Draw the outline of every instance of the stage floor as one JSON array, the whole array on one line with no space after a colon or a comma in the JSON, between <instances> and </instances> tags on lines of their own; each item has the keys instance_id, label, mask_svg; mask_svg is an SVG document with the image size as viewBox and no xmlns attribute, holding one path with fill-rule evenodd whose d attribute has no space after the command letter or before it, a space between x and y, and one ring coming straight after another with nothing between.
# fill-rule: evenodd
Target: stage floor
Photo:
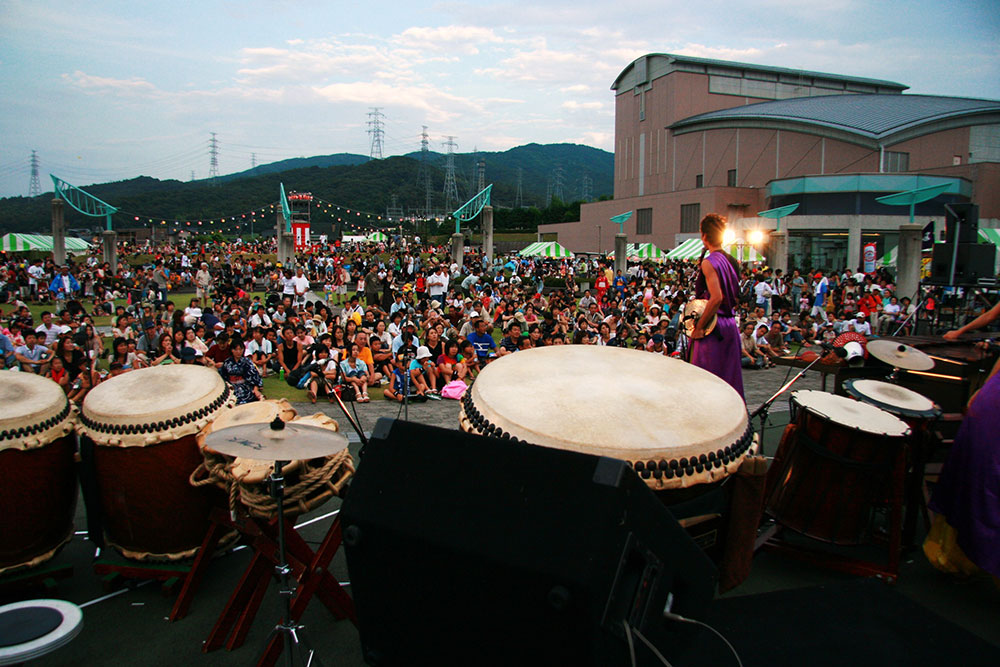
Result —
<instances>
[{"instance_id":1,"label":"stage floor","mask_svg":"<svg viewBox=\"0 0 1000 667\"><path fill-rule=\"evenodd\" d=\"M187 617L173 624L166 620L175 598L161 594L158 584L150 583L108 595L91 568L94 549L84 536L77 536L51 563L73 565L73 577L59 581L54 592L4 597L2 602L39 597L58 597L84 606L84 630L71 644L32 664L45 665L245 665L255 663L280 612L273 583L243 647L229 653L224 649L203 655L200 647L249 561L249 548L213 560ZM889 589L933 614L937 614L995 646L1000 648L1000 591L985 579L959 581L934 571L918 549L903 558L898 584ZM857 585L859 578L832 572L764 551L756 557L750 579L721 598L727 601L737 598L821 586L830 591ZM326 665L363 665L357 631L349 621L338 621L315 599L303 617L310 639ZM749 407L754 409L782 385L788 369L780 368L744 372ZM410 420L457 429L458 402L440 401L410 406ZM335 499L298 521L326 517L299 530L306 540L315 543L322 539L340 502ZM762 618L746 619L757 632L773 637L774 650L787 652L795 633L769 624ZM787 399L778 399L771 412L773 422L765 435L765 453L772 454L787 418ZM371 429L378 417L395 417L399 406L381 401L356 406L365 430ZM346 431L349 427L334 405L294 404L301 415L321 411L333 416ZM764 664L769 643L761 642L752 649L756 656L743 655L744 664ZM341 582L349 581L343 553L339 551L330 569ZM840 634L841 620L834 616L828 618L829 632L850 643L855 638ZM819 389L819 375L804 378L796 388ZM82 500L77 509L77 531L86 527ZM955 647L955 664L964 664L960 647ZM876 594L865 598L876 604L887 597ZM351 448L356 457L358 444L353 436ZM877 629L865 641L879 636ZM782 664L775 652L773 664ZM740 603L752 607L752 599ZM883 661L879 664L905 664Z\"/></svg>"}]
</instances>

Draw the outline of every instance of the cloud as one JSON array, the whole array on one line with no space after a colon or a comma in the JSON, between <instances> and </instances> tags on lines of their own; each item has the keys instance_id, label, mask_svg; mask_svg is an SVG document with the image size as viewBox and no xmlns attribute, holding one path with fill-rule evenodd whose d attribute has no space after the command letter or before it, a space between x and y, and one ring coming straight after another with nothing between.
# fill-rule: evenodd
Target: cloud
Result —
<instances>
[{"instance_id":1,"label":"cloud","mask_svg":"<svg viewBox=\"0 0 1000 667\"><path fill-rule=\"evenodd\" d=\"M604 108L604 103L595 101L593 102L580 102L573 100L569 100L560 104L561 108L571 111L592 110L598 110Z\"/></svg>"},{"instance_id":2,"label":"cloud","mask_svg":"<svg viewBox=\"0 0 1000 667\"><path fill-rule=\"evenodd\" d=\"M77 69L73 74L63 74L62 79L71 85L90 93L100 93L113 92L121 94L133 94L146 96L158 92L157 88L151 83L139 77L135 77L128 79L118 79L87 74Z\"/></svg>"},{"instance_id":3,"label":"cloud","mask_svg":"<svg viewBox=\"0 0 1000 667\"><path fill-rule=\"evenodd\" d=\"M348 83L337 83L311 88L314 93L330 103L351 103L378 106L406 107L423 111L430 122L444 122L452 120L465 111L479 113L485 111L481 105L464 97L454 95L442 90L426 84L402 85L390 85L383 82L360 81Z\"/></svg>"},{"instance_id":4,"label":"cloud","mask_svg":"<svg viewBox=\"0 0 1000 667\"><path fill-rule=\"evenodd\" d=\"M475 55L479 53L479 47L485 44L497 44L503 41L492 29L469 25L450 25L438 27L411 27L392 37L390 41L405 47L414 48L424 51L439 51L458 52L468 55Z\"/></svg>"}]
</instances>

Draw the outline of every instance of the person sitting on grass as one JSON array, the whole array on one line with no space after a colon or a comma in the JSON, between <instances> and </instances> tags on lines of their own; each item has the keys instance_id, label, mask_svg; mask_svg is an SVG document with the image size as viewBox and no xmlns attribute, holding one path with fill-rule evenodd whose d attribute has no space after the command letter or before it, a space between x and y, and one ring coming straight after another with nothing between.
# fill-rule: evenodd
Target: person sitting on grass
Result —
<instances>
[{"instance_id":1,"label":"person sitting on grass","mask_svg":"<svg viewBox=\"0 0 1000 667\"><path fill-rule=\"evenodd\" d=\"M69 394L70 390L70 386L69 374L63 364L62 358L58 357L53 357L49 370L44 375L61 386L65 393Z\"/></svg>"},{"instance_id":2,"label":"person sitting on grass","mask_svg":"<svg viewBox=\"0 0 1000 667\"><path fill-rule=\"evenodd\" d=\"M512 320L508 326L506 331L507 335L501 340L498 351L499 356L505 356L518 350L520 346L521 332L521 324L516 320Z\"/></svg>"},{"instance_id":3,"label":"person sitting on grass","mask_svg":"<svg viewBox=\"0 0 1000 667\"><path fill-rule=\"evenodd\" d=\"M496 356L495 350L497 346L491 335L487 331L488 326L486 321L482 319L475 319L475 331L468 335L468 341L473 344L480 365L484 366Z\"/></svg>"},{"instance_id":4,"label":"person sitting on grass","mask_svg":"<svg viewBox=\"0 0 1000 667\"><path fill-rule=\"evenodd\" d=\"M351 343L348 358L340 362L340 368L343 383L354 388L358 402L366 403L370 401L367 391L369 379L369 372L367 366L364 361L359 358L360 348L357 343Z\"/></svg>"},{"instance_id":5,"label":"person sitting on grass","mask_svg":"<svg viewBox=\"0 0 1000 667\"><path fill-rule=\"evenodd\" d=\"M766 336L769 330L768 324L761 323L756 326L755 341L759 352L763 354L767 362L767 368L774 367L773 359L780 357L778 352L770 346Z\"/></svg>"},{"instance_id":6,"label":"person sitting on grass","mask_svg":"<svg viewBox=\"0 0 1000 667\"><path fill-rule=\"evenodd\" d=\"M392 366L393 368L392 372L389 376L389 386L384 389L384 397L388 400L393 400L399 402L403 402L407 389L407 382L405 369L407 364L405 354L401 353L395 356Z\"/></svg>"},{"instance_id":7,"label":"person sitting on grass","mask_svg":"<svg viewBox=\"0 0 1000 667\"><path fill-rule=\"evenodd\" d=\"M431 353L426 346L422 345L418 347L415 359L410 362L409 370L412 386L416 388L416 392L434 400L440 400L440 396L437 388L438 376L436 365L432 359Z\"/></svg>"},{"instance_id":8,"label":"person sitting on grass","mask_svg":"<svg viewBox=\"0 0 1000 667\"><path fill-rule=\"evenodd\" d=\"M85 357L82 357L75 362L76 378L70 388L67 397L70 402L81 405L88 392L91 390L94 385L95 381L89 360ZM60 356L53 359L53 364L57 359L61 360Z\"/></svg>"},{"instance_id":9,"label":"person sitting on grass","mask_svg":"<svg viewBox=\"0 0 1000 667\"><path fill-rule=\"evenodd\" d=\"M743 326L743 330L741 334L742 355L741 360L741 364L743 368L764 368L767 363L766 357L760 351L757 346L754 331L757 325L753 322L746 322Z\"/></svg>"},{"instance_id":10,"label":"person sitting on grass","mask_svg":"<svg viewBox=\"0 0 1000 667\"><path fill-rule=\"evenodd\" d=\"M459 361L459 346L457 341L453 340L447 340L444 345L444 352L437 358L436 362L439 376L442 386L446 385L454 380L464 380L468 372L467 366Z\"/></svg>"},{"instance_id":11,"label":"person sitting on grass","mask_svg":"<svg viewBox=\"0 0 1000 667\"><path fill-rule=\"evenodd\" d=\"M481 369L478 356L476 353L474 345L471 341L466 340L459 344L459 362L465 367L464 371L460 370L456 370L456 375L460 373L465 376L463 378L467 384L476 378Z\"/></svg>"},{"instance_id":12,"label":"person sitting on grass","mask_svg":"<svg viewBox=\"0 0 1000 667\"><path fill-rule=\"evenodd\" d=\"M371 336L369 342L372 358L373 369L380 379L379 382L387 381L393 370L393 356L390 349L384 345L382 339L376 336Z\"/></svg>"},{"instance_id":13,"label":"person sitting on grass","mask_svg":"<svg viewBox=\"0 0 1000 667\"><path fill-rule=\"evenodd\" d=\"M167 333L162 334L157 342L157 353L151 363L152 366L180 363L180 358L175 354L173 337Z\"/></svg>"},{"instance_id":14,"label":"person sitting on grass","mask_svg":"<svg viewBox=\"0 0 1000 667\"><path fill-rule=\"evenodd\" d=\"M222 362L218 369L221 376L232 388L239 405L264 399L261 389L263 382L257 369L250 359L245 356L245 345L238 337L230 341L228 345L230 356Z\"/></svg>"}]
</instances>

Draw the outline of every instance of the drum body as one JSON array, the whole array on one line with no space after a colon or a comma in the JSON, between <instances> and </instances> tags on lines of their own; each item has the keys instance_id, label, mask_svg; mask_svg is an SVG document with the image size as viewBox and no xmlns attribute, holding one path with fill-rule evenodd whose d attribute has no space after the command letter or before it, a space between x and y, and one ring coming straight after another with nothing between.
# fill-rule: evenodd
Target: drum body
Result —
<instances>
[{"instance_id":1,"label":"drum body","mask_svg":"<svg viewBox=\"0 0 1000 667\"><path fill-rule=\"evenodd\" d=\"M107 542L127 557L140 560L171 560L193 556L208 530L211 508L226 506L225 495L214 487L193 488L188 479L203 459L197 444L197 434L220 413L233 407L235 397L216 371L201 366L171 365L136 370L116 377L95 387L85 398L79 427L82 436L94 444L93 458L101 522Z\"/></svg>"},{"instance_id":2,"label":"drum body","mask_svg":"<svg viewBox=\"0 0 1000 667\"><path fill-rule=\"evenodd\" d=\"M238 406L229 411L203 430L199 437L204 463L204 472L195 476L223 488L232 501L238 499L247 512L258 518L269 519L277 515L277 505L271 494L269 477L274 470L274 462L240 457L234 458L220 454L204 447L205 438L211 433L229 427L255 423L268 424L277 416L284 421L327 429L333 432L339 432L339 423L322 413L301 417L285 399L254 402ZM282 471L285 482L285 516L295 516L317 508L339 493L355 471L347 448L333 455L309 460L292 460L285 464ZM230 506L234 512L238 507Z\"/></svg>"},{"instance_id":3,"label":"drum body","mask_svg":"<svg viewBox=\"0 0 1000 667\"><path fill-rule=\"evenodd\" d=\"M51 558L72 538L77 489L75 464L76 440L73 432L76 415L60 386L48 379L26 372L0 371L0 537L0 574L35 566Z\"/></svg>"},{"instance_id":4,"label":"drum body","mask_svg":"<svg viewBox=\"0 0 1000 667\"><path fill-rule=\"evenodd\" d=\"M858 544L864 542L870 529L872 510L884 500L895 475L901 476L909 427L896 417L871 405L819 391L800 391L792 394L793 422L788 426L768 475L767 511L782 525L818 540L838 544Z\"/></svg>"}]
</instances>

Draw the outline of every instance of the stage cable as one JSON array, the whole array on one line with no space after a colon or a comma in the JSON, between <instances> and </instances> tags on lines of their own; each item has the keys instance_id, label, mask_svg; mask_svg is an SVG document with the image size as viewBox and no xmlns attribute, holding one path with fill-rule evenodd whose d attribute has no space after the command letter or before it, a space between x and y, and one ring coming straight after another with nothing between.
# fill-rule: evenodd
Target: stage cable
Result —
<instances>
[{"instance_id":1,"label":"stage cable","mask_svg":"<svg viewBox=\"0 0 1000 667\"><path fill-rule=\"evenodd\" d=\"M699 626L707 629L713 633L723 641L732 653L736 660L738 667L743 667L742 662L737 652L731 643L719 632L713 627L703 622L685 617L671 612L664 612L663 616L668 619ZM655 653L655 649L636 629L634 631L638 637L650 647Z\"/></svg>"}]
</instances>

